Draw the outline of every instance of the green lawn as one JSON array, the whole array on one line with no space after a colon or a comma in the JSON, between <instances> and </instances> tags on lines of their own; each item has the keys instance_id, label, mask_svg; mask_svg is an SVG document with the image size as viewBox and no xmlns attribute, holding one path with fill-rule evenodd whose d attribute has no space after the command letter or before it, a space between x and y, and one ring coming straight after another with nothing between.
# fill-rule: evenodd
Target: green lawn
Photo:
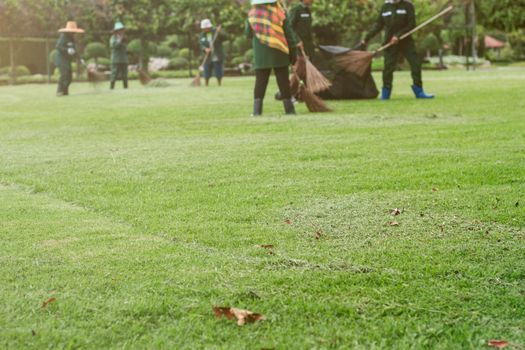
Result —
<instances>
[{"instance_id":1,"label":"green lawn","mask_svg":"<svg viewBox=\"0 0 525 350\"><path fill-rule=\"evenodd\" d=\"M474 72L430 72L425 75L426 89L439 97L432 101L417 101L411 96L409 74L397 73L392 101L329 101L336 113L308 114L302 104L296 117L281 116L282 106L268 97L263 118L250 118L253 78L226 79L224 88L188 88L189 80L174 80L169 88L144 88L133 84L130 91L94 89L89 84L73 84L69 98L54 98L54 86L21 86L0 88L0 306L0 348L67 349L264 349L483 349L489 339L503 339L525 346L525 68ZM232 321L214 319L212 305L240 307L264 314L268 320L240 327ZM273 95L276 84L272 81L268 96ZM403 209L395 218L389 210ZM57 301L41 307L51 297ZM259 245L275 245L270 251Z\"/></svg>"}]
</instances>

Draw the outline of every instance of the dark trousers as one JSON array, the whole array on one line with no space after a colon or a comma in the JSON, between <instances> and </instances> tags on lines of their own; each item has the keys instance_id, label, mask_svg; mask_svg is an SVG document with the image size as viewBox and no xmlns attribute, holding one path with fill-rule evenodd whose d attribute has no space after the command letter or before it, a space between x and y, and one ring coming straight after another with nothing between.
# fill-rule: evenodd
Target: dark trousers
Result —
<instances>
[{"instance_id":1,"label":"dark trousers","mask_svg":"<svg viewBox=\"0 0 525 350\"><path fill-rule=\"evenodd\" d=\"M72 81L72 76L73 78L71 63L63 63L59 65L59 67L60 77L58 83L58 87L57 92L62 93L66 96L69 92L69 87Z\"/></svg>"},{"instance_id":2,"label":"dark trousers","mask_svg":"<svg viewBox=\"0 0 525 350\"><path fill-rule=\"evenodd\" d=\"M404 56L410 65L413 84L422 88L422 80L421 63L417 53L414 41L411 39L401 40L397 45L394 45L385 50L383 77L383 86L392 90L393 80L393 75L397 67L397 65L400 54Z\"/></svg>"},{"instance_id":3,"label":"dark trousers","mask_svg":"<svg viewBox=\"0 0 525 350\"><path fill-rule=\"evenodd\" d=\"M254 99L264 99L272 69L268 68L269 69L256 69L256 80L254 92ZM279 67L273 69L276 77L280 93L283 99L291 99L291 94L289 76L288 67Z\"/></svg>"},{"instance_id":4,"label":"dark trousers","mask_svg":"<svg viewBox=\"0 0 525 350\"><path fill-rule=\"evenodd\" d=\"M122 79L124 88L128 88L128 64L126 63L114 63L112 64L111 77L111 88L113 89L115 85L116 80L121 79Z\"/></svg>"}]
</instances>

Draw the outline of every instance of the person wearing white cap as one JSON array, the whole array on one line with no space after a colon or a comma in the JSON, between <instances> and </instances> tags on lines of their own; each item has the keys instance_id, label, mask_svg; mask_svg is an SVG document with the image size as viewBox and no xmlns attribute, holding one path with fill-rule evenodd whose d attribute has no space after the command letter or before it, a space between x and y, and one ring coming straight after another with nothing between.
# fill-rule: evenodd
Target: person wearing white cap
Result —
<instances>
[{"instance_id":1,"label":"person wearing white cap","mask_svg":"<svg viewBox=\"0 0 525 350\"><path fill-rule=\"evenodd\" d=\"M56 46L56 52L55 65L59 68L60 74L59 82L58 83L57 96L65 96L69 95L69 86L72 81L72 69L71 67L72 61L80 58L76 47L74 35L84 33L83 29L79 29L75 21L68 21L66 27L59 30L60 36ZM83 64L85 62L81 60Z\"/></svg>"},{"instance_id":2,"label":"person wearing white cap","mask_svg":"<svg viewBox=\"0 0 525 350\"><path fill-rule=\"evenodd\" d=\"M217 34L218 29L214 28L210 19L205 19L201 21L201 33L199 39L200 50L203 55L208 55L203 67L204 71L205 85L209 86L209 81L213 73L217 79L219 86L222 86L222 79L224 75L223 63L224 59L223 41L227 38L220 30Z\"/></svg>"}]
</instances>

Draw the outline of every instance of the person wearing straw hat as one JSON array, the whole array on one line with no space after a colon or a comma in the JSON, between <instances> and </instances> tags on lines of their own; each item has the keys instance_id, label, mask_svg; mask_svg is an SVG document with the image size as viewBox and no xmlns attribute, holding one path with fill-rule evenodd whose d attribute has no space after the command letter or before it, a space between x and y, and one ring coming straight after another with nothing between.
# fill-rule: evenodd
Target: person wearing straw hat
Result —
<instances>
[{"instance_id":1,"label":"person wearing straw hat","mask_svg":"<svg viewBox=\"0 0 525 350\"><path fill-rule=\"evenodd\" d=\"M110 39L111 55L111 76L110 89L113 90L115 86L116 80L122 79L124 89L128 89L128 64L127 43L125 37L125 25L121 22L116 22L114 26L113 33Z\"/></svg>"},{"instance_id":2,"label":"person wearing straw hat","mask_svg":"<svg viewBox=\"0 0 525 350\"><path fill-rule=\"evenodd\" d=\"M315 0L299 0L301 1L290 10L290 18L291 26L296 36L297 40L300 40L298 46L304 49L306 55L313 59L315 52L315 48L313 38L312 17L311 6Z\"/></svg>"},{"instance_id":3,"label":"person wearing straw hat","mask_svg":"<svg viewBox=\"0 0 525 350\"><path fill-rule=\"evenodd\" d=\"M296 61L296 41L289 20L285 11L277 0L251 0L251 9L249 12L245 32L248 37L252 39L252 43L254 54L254 67L256 75L256 79L254 93L254 103L252 116L260 116L263 112L263 102L272 69L274 71L282 98L286 115L292 115L296 114L294 105L292 101L288 67Z\"/></svg>"},{"instance_id":4,"label":"person wearing straw hat","mask_svg":"<svg viewBox=\"0 0 525 350\"><path fill-rule=\"evenodd\" d=\"M68 21L65 28L59 30L60 35L56 47L57 55L56 53L55 64L59 69L60 75L57 92L57 96L65 96L69 95L69 87L72 81L72 61L80 59L76 46L74 35L84 33L83 29L78 28L77 23L73 21ZM86 63L81 59L82 64Z\"/></svg>"},{"instance_id":5,"label":"person wearing straw hat","mask_svg":"<svg viewBox=\"0 0 525 350\"><path fill-rule=\"evenodd\" d=\"M224 75L223 63L224 59L223 41L227 38L221 30L217 35L217 28L214 28L210 19L203 19L200 24L201 32L199 38L199 43L202 55L208 54L206 61L203 66L205 82L206 86L209 86L209 81L213 73L217 79L219 86L222 86L222 79Z\"/></svg>"},{"instance_id":6,"label":"person wearing straw hat","mask_svg":"<svg viewBox=\"0 0 525 350\"><path fill-rule=\"evenodd\" d=\"M362 42L364 47L376 34L385 28L384 44L391 42L395 44L385 50L384 58L383 85L381 100L390 100L393 82L393 74L396 69L399 56L403 54L410 65L413 82L412 89L417 99L430 99L435 97L424 92L423 88L421 63L417 53L414 40L411 36L403 40L398 40L401 36L416 27L416 19L414 6L409 0L386 0L382 7L375 24Z\"/></svg>"}]
</instances>

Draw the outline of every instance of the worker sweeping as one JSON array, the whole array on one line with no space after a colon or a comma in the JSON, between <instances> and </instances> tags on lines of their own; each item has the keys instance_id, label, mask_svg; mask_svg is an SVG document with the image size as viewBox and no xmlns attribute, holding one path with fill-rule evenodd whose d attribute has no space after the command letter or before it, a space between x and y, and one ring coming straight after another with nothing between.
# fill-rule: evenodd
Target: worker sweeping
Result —
<instances>
[{"instance_id":1,"label":"worker sweeping","mask_svg":"<svg viewBox=\"0 0 525 350\"><path fill-rule=\"evenodd\" d=\"M68 21L65 28L59 30L60 35L56 47L57 55L56 53L55 64L59 69L60 75L57 92L57 96L69 96L69 87L72 81L72 62L80 59L75 42L75 34L85 33L83 29L78 28L77 23L73 21ZM86 63L81 58L82 64Z\"/></svg>"},{"instance_id":2,"label":"worker sweeping","mask_svg":"<svg viewBox=\"0 0 525 350\"><path fill-rule=\"evenodd\" d=\"M290 17L291 26L299 42L298 47L303 49L307 56L313 59L315 54L315 48L313 39L312 16L311 7L314 1L315 0L301 0L298 4L291 8L289 15Z\"/></svg>"},{"instance_id":3,"label":"worker sweeping","mask_svg":"<svg viewBox=\"0 0 525 350\"><path fill-rule=\"evenodd\" d=\"M382 100L389 100L391 95L393 82L393 75L396 68L400 53L406 58L410 65L413 82L412 89L417 99L430 99L435 97L424 92L422 80L421 63L416 51L414 39L410 36L402 40L399 38L404 34L415 28L416 24L415 10L413 4L407 0L386 0L381 10L374 26L362 42L364 47L376 34L385 28L385 44L390 42L394 44L385 50L384 58L383 85L381 97Z\"/></svg>"},{"instance_id":4,"label":"worker sweeping","mask_svg":"<svg viewBox=\"0 0 525 350\"><path fill-rule=\"evenodd\" d=\"M217 33L217 28L214 28L210 19L205 19L201 21L201 33L199 38L199 42L202 54L207 56L203 66L204 70L205 85L209 87L209 81L213 73L217 79L219 87L222 85L222 79L224 75L224 70L223 66L224 56L223 43L226 39L226 35L221 31Z\"/></svg>"},{"instance_id":5,"label":"worker sweeping","mask_svg":"<svg viewBox=\"0 0 525 350\"><path fill-rule=\"evenodd\" d=\"M256 79L254 93L254 103L252 116L260 116L263 112L263 102L265 95L271 72L274 70L286 114L291 115L296 114L294 105L291 99L291 93L288 67L296 61L296 43L286 12L277 0L251 0L251 7L246 25L246 34L252 41L254 56L254 67L256 75Z\"/></svg>"},{"instance_id":6,"label":"worker sweeping","mask_svg":"<svg viewBox=\"0 0 525 350\"><path fill-rule=\"evenodd\" d=\"M125 36L125 25L121 22L116 22L114 26L113 34L110 39L111 55L111 78L110 87L111 91L115 88L115 84L118 79L122 79L124 89L128 89L128 63L127 42Z\"/></svg>"}]
</instances>

